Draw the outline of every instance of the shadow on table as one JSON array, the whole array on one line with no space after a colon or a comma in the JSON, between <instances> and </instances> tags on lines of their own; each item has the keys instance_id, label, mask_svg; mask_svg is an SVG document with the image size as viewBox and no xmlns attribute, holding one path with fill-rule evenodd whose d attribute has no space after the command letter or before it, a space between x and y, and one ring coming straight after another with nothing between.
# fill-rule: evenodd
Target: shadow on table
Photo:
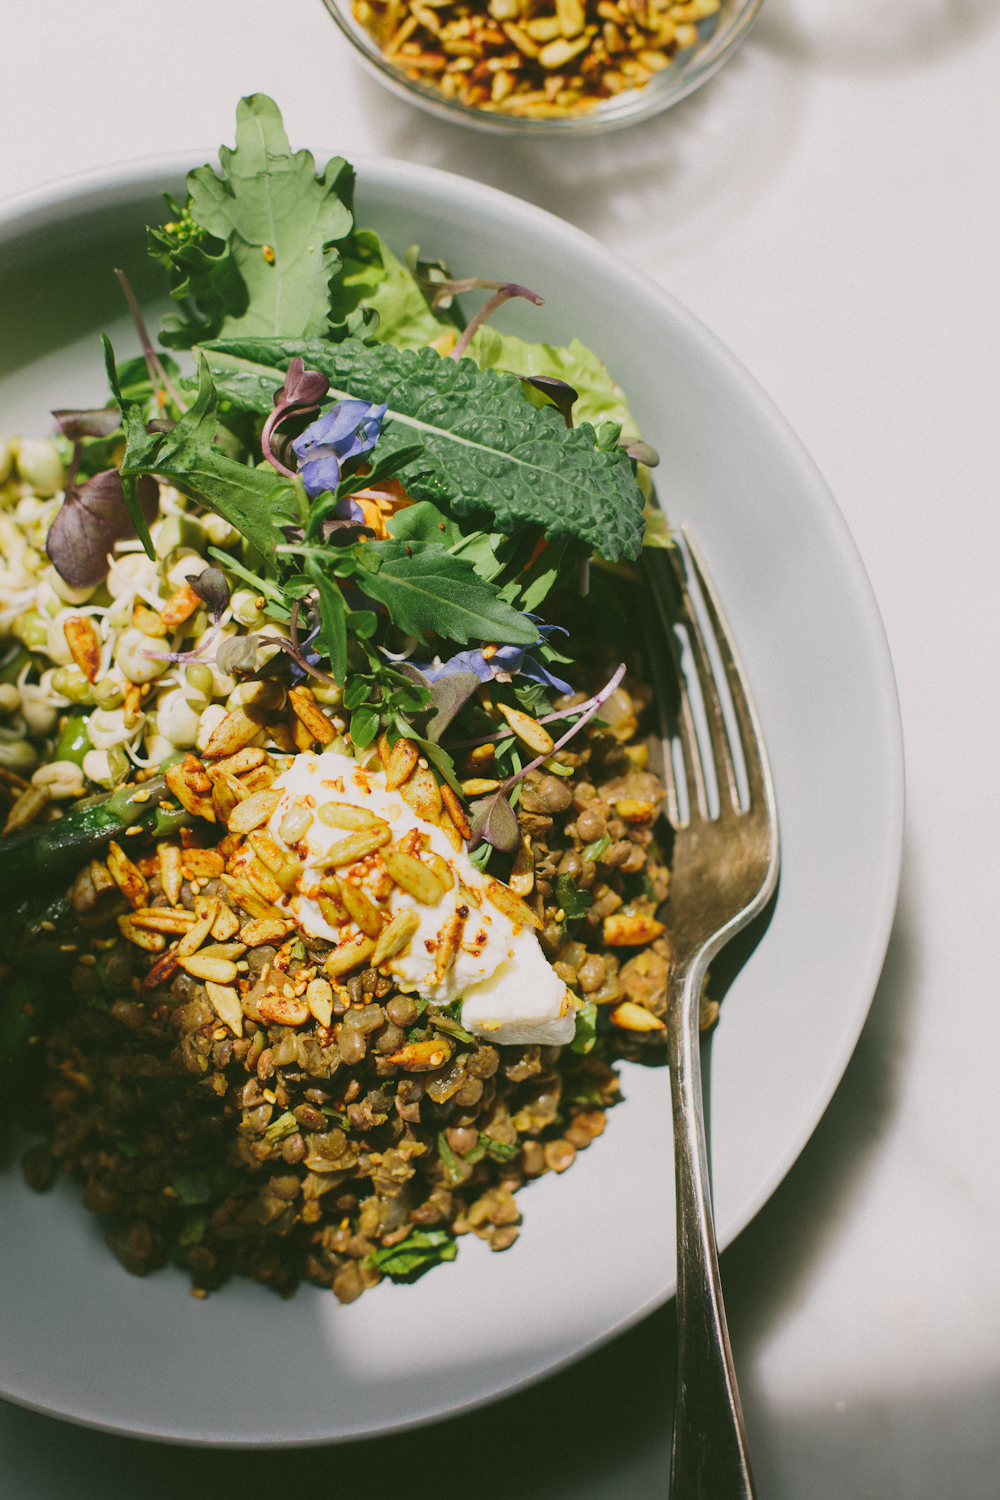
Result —
<instances>
[{"instance_id":1,"label":"shadow on table","mask_svg":"<svg viewBox=\"0 0 1000 1500\"><path fill-rule=\"evenodd\" d=\"M754 31L755 41L791 62L825 70L859 74L888 72L922 66L973 44L1000 21L1000 0L882 0L875 6L868 0L768 0Z\"/></svg>"},{"instance_id":2,"label":"shadow on table","mask_svg":"<svg viewBox=\"0 0 1000 1500\"><path fill-rule=\"evenodd\" d=\"M724 69L697 92L655 118L621 131L582 138L497 137L435 118L384 91L378 83L362 74L355 80L380 151L389 156L449 170L536 203L588 231L638 265L662 265L663 258L709 244L765 194L798 139L804 88L796 70L752 42L737 52Z\"/></svg>"},{"instance_id":3,"label":"shadow on table","mask_svg":"<svg viewBox=\"0 0 1000 1500\"><path fill-rule=\"evenodd\" d=\"M289 1452L194 1450L116 1438L72 1427L11 1407L0 1406L5 1500L214 1500L227 1490L316 1496L318 1500L367 1492L404 1493L412 1500L437 1500L443 1489L459 1487L483 1500L604 1500L616 1495L663 1500L667 1481L675 1331L672 1303L576 1366L488 1408L411 1433L349 1445ZM898 1077L909 1047L910 993L917 960L905 866L904 885L882 976L859 1045L816 1132L773 1197L723 1257L723 1275L750 1436L763 1496L807 1494L795 1470L810 1474L809 1500L848 1494L927 1500L987 1500L974 1475L988 1472L978 1455L997 1393L986 1383L971 1391L950 1391L940 1400L870 1403L865 1409L773 1416L753 1383L754 1352L802 1294L813 1266L849 1211L895 1113ZM939 1434L935 1450L941 1459L962 1452L969 1476L964 1488L946 1482L933 1463L912 1459L905 1485L893 1455L898 1447L919 1456L931 1431ZM253 1376L266 1404L267 1364L265 1351ZM866 1475L864 1489L844 1488L846 1475ZM880 1489L875 1479L882 1469L890 1476Z\"/></svg>"}]
</instances>

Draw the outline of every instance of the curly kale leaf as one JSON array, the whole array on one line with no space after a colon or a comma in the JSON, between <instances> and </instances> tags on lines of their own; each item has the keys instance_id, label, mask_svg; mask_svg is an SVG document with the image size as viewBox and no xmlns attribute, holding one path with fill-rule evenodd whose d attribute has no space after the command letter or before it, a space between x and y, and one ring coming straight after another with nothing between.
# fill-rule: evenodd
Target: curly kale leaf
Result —
<instances>
[{"instance_id":1,"label":"curly kale leaf","mask_svg":"<svg viewBox=\"0 0 1000 1500\"><path fill-rule=\"evenodd\" d=\"M553 406L537 409L525 400L516 378L477 369L471 360L453 361L430 349L400 350L388 344L371 347L353 338L334 346L321 340L226 338L203 345L220 392L241 408L263 414L271 409L275 370L284 371L295 356L329 376L333 399L349 397L389 404L388 418L411 428L426 447L421 459L398 475L413 497L447 507L453 516L511 536L531 523L546 530L550 543L578 538L612 561L638 556L644 530L643 499L627 456L622 451L598 449L590 424L569 430Z\"/></svg>"}]
</instances>

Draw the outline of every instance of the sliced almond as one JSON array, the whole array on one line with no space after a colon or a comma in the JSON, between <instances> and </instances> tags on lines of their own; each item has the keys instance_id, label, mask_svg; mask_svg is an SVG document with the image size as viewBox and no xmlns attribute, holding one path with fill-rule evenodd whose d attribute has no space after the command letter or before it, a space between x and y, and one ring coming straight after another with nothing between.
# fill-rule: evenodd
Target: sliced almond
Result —
<instances>
[{"instance_id":1,"label":"sliced almond","mask_svg":"<svg viewBox=\"0 0 1000 1500\"><path fill-rule=\"evenodd\" d=\"M217 915L210 930L211 937L218 942L224 942L233 937L239 929L240 923L238 915L227 905L220 901Z\"/></svg>"},{"instance_id":2,"label":"sliced almond","mask_svg":"<svg viewBox=\"0 0 1000 1500\"><path fill-rule=\"evenodd\" d=\"M445 890L453 889L455 882L455 876L448 862L441 856L431 850L424 850L420 856L421 862L427 865L441 882Z\"/></svg>"},{"instance_id":3,"label":"sliced almond","mask_svg":"<svg viewBox=\"0 0 1000 1500\"><path fill-rule=\"evenodd\" d=\"M271 790L264 790L249 795L234 809L229 819L228 826L231 832L246 834L267 822L280 800L281 793Z\"/></svg>"},{"instance_id":4,"label":"sliced almond","mask_svg":"<svg viewBox=\"0 0 1000 1500\"><path fill-rule=\"evenodd\" d=\"M488 879L484 886L484 893L490 902L516 925L533 927L540 930L543 925L542 921L528 905L524 902L507 886L493 879Z\"/></svg>"},{"instance_id":5,"label":"sliced almond","mask_svg":"<svg viewBox=\"0 0 1000 1500\"><path fill-rule=\"evenodd\" d=\"M214 823L217 817L210 798L200 787L202 768L200 763L193 756L187 755L184 761L168 768L164 774L167 787L185 809L193 815Z\"/></svg>"},{"instance_id":6,"label":"sliced almond","mask_svg":"<svg viewBox=\"0 0 1000 1500\"><path fill-rule=\"evenodd\" d=\"M435 776L429 767L422 767L418 765L407 780L399 789L399 793L402 798L417 815L432 823L437 823L442 809L441 791Z\"/></svg>"},{"instance_id":7,"label":"sliced almond","mask_svg":"<svg viewBox=\"0 0 1000 1500\"><path fill-rule=\"evenodd\" d=\"M11 808L3 829L4 836L21 828L29 826L49 800L48 788L29 786L17 799Z\"/></svg>"},{"instance_id":8,"label":"sliced almond","mask_svg":"<svg viewBox=\"0 0 1000 1500\"><path fill-rule=\"evenodd\" d=\"M258 1002L258 1007L262 1020L272 1024L295 1026L302 1024L308 1019L310 1012L305 998L287 996L283 994L267 993Z\"/></svg>"},{"instance_id":9,"label":"sliced almond","mask_svg":"<svg viewBox=\"0 0 1000 1500\"><path fill-rule=\"evenodd\" d=\"M342 943L327 956L323 970L328 978L335 978L364 962L369 961L375 949L375 940L366 936Z\"/></svg>"},{"instance_id":10,"label":"sliced almond","mask_svg":"<svg viewBox=\"0 0 1000 1500\"><path fill-rule=\"evenodd\" d=\"M639 1032L665 1031L664 1023L642 1006L632 1001L624 1001L616 1006L610 1013L610 1019L614 1025L627 1030Z\"/></svg>"},{"instance_id":11,"label":"sliced almond","mask_svg":"<svg viewBox=\"0 0 1000 1500\"><path fill-rule=\"evenodd\" d=\"M160 611L160 619L170 632L193 615L203 602L186 580L181 586L166 602Z\"/></svg>"},{"instance_id":12,"label":"sliced almond","mask_svg":"<svg viewBox=\"0 0 1000 1500\"><path fill-rule=\"evenodd\" d=\"M121 916L117 919L119 928L122 934L128 941L145 950L154 953L162 951L166 945L166 939L163 934L149 931L135 926L130 916Z\"/></svg>"},{"instance_id":13,"label":"sliced almond","mask_svg":"<svg viewBox=\"0 0 1000 1500\"><path fill-rule=\"evenodd\" d=\"M419 749L411 739L400 738L393 747L387 749L387 754L381 756L386 774L385 788L388 793L402 786L416 768L419 757Z\"/></svg>"},{"instance_id":14,"label":"sliced almond","mask_svg":"<svg viewBox=\"0 0 1000 1500\"><path fill-rule=\"evenodd\" d=\"M534 887L534 861L531 849L531 835L523 835L522 843L515 856L512 867L509 886L513 893L519 897L524 897L530 894Z\"/></svg>"},{"instance_id":15,"label":"sliced almond","mask_svg":"<svg viewBox=\"0 0 1000 1500\"><path fill-rule=\"evenodd\" d=\"M339 891L341 902L349 915L363 932L369 937L378 938L382 932L384 924L382 914L362 888L349 879L344 878L339 881Z\"/></svg>"},{"instance_id":16,"label":"sliced almond","mask_svg":"<svg viewBox=\"0 0 1000 1500\"><path fill-rule=\"evenodd\" d=\"M387 1060L405 1071L416 1072L436 1070L450 1060L452 1050L450 1043L442 1038L432 1040L410 1043L390 1055Z\"/></svg>"},{"instance_id":17,"label":"sliced almond","mask_svg":"<svg viewBox=\"0 0 1000 1500\"><path fill-rule=\"evenodd\" d=\"M166 908L137 908L132 915L132 920L135 926L152 931L173 934L186 934L196 922L195 914L183 908L174 909Z\"/></svg>"},{"instance_id":18,"label":"sliced almond","mask_svg":"<svg viewBox=\"0 0 1000 1500\"><path fill-rule=\"evenodd\" d=\"M212 806L218 820L227 826L234 810L248 793L244 791L237 793L234 788L241 785L236 778L221 778L214 784L211 798Z\"/></svg>"},{"instance_id":19,"label":"sliced almond","mask_svg":"<svg viewBox=\"0 0 1000 1500\"><path fill-rule=\"evenodd\" d=\"M204 753L210 758L233 755L246 746L259 734L266 721L265 711L251 706L240 706L229 713L212 732Z\"/></svg>"},{"instance_id":20,"label":"sliced almond","mask_svg":"<svg viewBox=\"0 0 1000 1500\"><path fill-rule=\"evenodd\" d=\"M193 954L209 934L218 912L219 901L200 898L196 904L196 921L181 940L176 950L180 958Z\"/></svg>"},{"instance_id":21,"label":"sliced almond","mask_svg":"<svg viewBox=\"0 0 1000 1500\"><path fill-rule=\"evenodd\" d=\"M255 919L269 918L282 920L282 914L273 904L262 898L243 876L235 876L226 874L221 878L233 901Z\"/></svg>"},{"instance_id":22,"label":"sliced almond","mask_svg":"<svg viewBox=\"0 0 1000 1500\"><path fill-rule=\"evenodd\" d=\"M265 790L272 785L276 778L276 774L270 765L262 765L236 778L248 794Z\"/></svg>"},{"instance_id":23,"label":"sliced almond","mask_svg":"<svg viewBox=\"0 0 1000 1500\"><path fill-rule=\"evenodd\" d=\"M336 736L337 732L331 721L322 711L317 704L313 693L308 687L298 686L290 689L288 694L289 702L294 714L307 730L312 741L318 742L322 745L330 744Z\"/></svg>"},{"instance_id":24,"label":"sliced almond","mask_svg":"<svg viewBox=\"0 0 1000 1500\"><path fill-rule=\"evenodd\" d=\"M440 788L443 804L463 839L467 839L471 836L471 832L467 817L459 799L453 789L446 783L442 783Z\"/></svg>"},{"instance_id":25,"label":"sliced almond","mask_svg":"<svg viewBox=\"0 0 1000 1500\"><path fill-rule=\"evenodd\" d=\"M63 627L65 637L74 661L88 681L92 683L96 681L100 666L101 654L101 644L99 635L92 619L87 616L73 616L65 621Z\"/></svg>"},{"instance_id":26,"label":"sliced almond","mask_svg":"<svg viewBox=\"0 0 1000 1500\"><path fill-rule=\"evenodd\" d=\"M306 1000L310 1011L319 1024L324 1027L329 1027L332 1019L333 991L329 983L321 978L316 978L309 983L306 992Z\"/></svg>"},{"instance_id":27,"label":"sliced almond","mask_svg":"<svg viewBox=\"0 0 1000 1500\"><path fill-rule=\"evenodd\" d=\"M484 778L470 778L461 783L464 796L470 797L480 796L497 790L502 784L499 780Z\"/></svg>"},{"instance_id":28,"label":"sliced almond","mask_svg":"<svg viewBox=\"0 0 1000 1500\"><path fill-rule=\"evenodd\" d=\"M248 948L282 941L295 926L294 921L275 917L266 916L255 918L243 925L240 931L241 940Z\"/></svg>"},{"instance_id":29,"label":"sliced almond","mask_svg":"<svg viewBox=\"0 0 1000 1500\"><path fill-rule=\"evenodd\" d=\"M417 913L411 909L404 909L396 914L380 935L371 958L372 967L376 967L405 949L420 926L420 919Z\"/></svg>"},{"instance_id":30,"label":"sliced almond","mask_svg":"<svg viewBox=\"0 0 1000 1500\"><path fill-rule=\"evenodd\" d=\"M158 845L157 854L161 886L172 906L178 906L183 879L182 851L178 846L164 841Z\"/></svg>"},{"instance_id":31,"label":"sliced almond","mask_svg":"<svg viewBox=\"0 0 1000 1500\"><path fill-rule=\"evenodd\" d=\"M134 604L131 621L132 626L148 636L163 638L169 633L168 628L160 612L153 610L139 600Z\"/></svg>"},{"instance_id":32,"label":"sliced almond","mask_svg":"<svg viewBox=\"0 0 1000 1500\"><path fill-rule=\"evenodd\" d=\"M145 905L149 889L148 884L135 865L116 842L112 841L108 847L107 867L116 884L134 909Z\"/></svg>"},{"instance_id":33,"label":"sliced almond","mask_svg":"<svg viewBox=\"0 0 1000 1500\"><path fill-rule=\"evenodd\" d=\"M436 942L435 966L433 983L438 984L442 982L457 954L460 946L465 922L465 918L456 910L438 932Z\"/></svg>"},{"instance_id":34,"label":"sliced almond","mask_svg":"<svg viewBox=\"0 0 1000 1500\"><path fill-rule=\"evenodd\" d=\"M205 880L216 879L224 872L225 860L215 849L203 849L191 847L183 851L182 864L184 875L189 879Z\"/></svg>"},{"instance_id":35,"label":"sliced almond","mask_svg":"<svg viewBox=\"0 0 1000 1500\"><path fill-rule=\"evenodd\" d=\"M221 773L238 777L256 769L267 762L267 756L265 751L259 747L248 746L231 756L217 762L213 768L213 773Z\"/></svg>"},{"instance_id":36,"label":"sliced almond","mask_svg":"<svg viewBox=\"0 0 1000 1500\"><path fill-rule=\"evenodd\" d=\"M248 836L248 841L258 857L273 875L283 891L290 893L294 891L297 880L302 872L302 862L282 848L268 831L261 829L255 829ZM254 795L270 795L266 793Z\"/></svg>"},{"instance_id":37,"label":"sliced almond","mask_svg":"<svg viewBox=\"0 0 1000 1500\"><path fill-rule=\"evenodd\" d=\"M154 989L172 979L179 965L176 954L173 950L169 950L151 968L141 982L141 990L145 992Z\"/></svg>"},{"instance_id":38,"label":"sliced almond","mask_svg":"<svg viewBox=\"0 0 1000 1500\"><path fill-rule=\"evenodd\" d=\"M463 836L447 810L443 808L439 820L439 828L456 852L461 852L463 843Z\"/></svg>"},{"instance_id":39,"label":"sliced almond","mask_svg":"<svg viewBox=\"0 0 1000 1500\"><path fill-rule=\"evenodd\" d=\"M397 848L382 850L382 858L392 879L419 902L426 905L438 905L444 894L444 886L435 873L414 856Z\"/></svg>"},{"instance_id":40,"label":"sliced almond","mask_svg":"<svg viewBox=\"0 0 1000 1500\"><path fill-rule=\"evenodd\" d=\"M664 932L666 926L649 915L617 912L604 918L603 927L603 939L607 946L637 946L650 942Z\"/></svg>"},{"instance_id":41,"label":"sliced almond","mask_svg":"<svg viewBox=\"0 0 1000 1500\"><path fill-rule=\"evenodd\" d=\"M221 1020L238 1038L243 1036L243 1014L239 994L235 988L209 980L206 984L207 997Z\"/></svg>"},{"instance_id":42,"label":"sliced almond","mask_svg":"<svg viewBox=\"0 0 1000 1500\"><path fill-rule=\"evenodd\" d=\"M179 955L179 965L192 976L206 981L210 980L221 985L227 985L236 980L238 971L235 963L230 960L194 953L187 956Z\"/></svg>"},{"instance_id":43,"label":"sliced almond","mask_svg":"<svg viewBox=\"0 0 1000 1500\"><path fill-rule=\"evenodd\" d=\"M554 747L554 741L546 729L534 719L522 711L501 703L497 706L518 738L537 755L550 755Z\"/></svg>"},{"instance_id":44,"label":"sliced almond","mask_svg":"<svg viewBox=\"0 0 1000 1500\"><path fill-rule=\"evenodd\" d=\"M280 912L285 892L269 869L259 859L253 858L245 867L246 878L257 892L269 905L269 910Z\"/></svg>"},{"instance_id":45,"label":"sliced almond","mask_svg":"<svg viewBox=\"0 0 1000 1500\"><path fill-rule=\"evenodd\" d=\"M377 825L368 830L358 832L330 847L320 860L324 868L334 868L351 864L380 848L391 839L391 830L387 824L378 821Z\"/></svg>"},{"instance_id":46,"label":"sliced almond","mask_svg":"<svg viewBox=\"0 0 1000 1500\"><path fill-rule=\"evenodd\" d=\"M388 831L388 825L383 820L367 809L354 804L331 801L323 804L318 810L317 816L321 823L329 827L358 832L377 829Z\"/></svg>"}]
</instances>

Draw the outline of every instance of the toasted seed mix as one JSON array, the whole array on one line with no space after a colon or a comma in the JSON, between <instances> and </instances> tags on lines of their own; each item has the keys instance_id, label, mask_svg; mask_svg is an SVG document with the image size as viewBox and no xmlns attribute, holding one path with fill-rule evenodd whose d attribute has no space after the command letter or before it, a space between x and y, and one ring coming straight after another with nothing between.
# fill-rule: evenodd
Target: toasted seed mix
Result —
<instances>
[{"instance_id":1,"label":"toasted seed mix","mask_svg":"<svg viewBox=\"0 0 1000 1500\"><path fill-rule=\"evenodd\" d=\"M720 0L533 0L489 0L488 5L423 0L353 0L353 18L372 34L385 56L411 80L436 87L444 97L484 111L531 119L562 118L591 111L601 101L643 86L699 41L720 9Z\"/></svg>"}]
</instances>

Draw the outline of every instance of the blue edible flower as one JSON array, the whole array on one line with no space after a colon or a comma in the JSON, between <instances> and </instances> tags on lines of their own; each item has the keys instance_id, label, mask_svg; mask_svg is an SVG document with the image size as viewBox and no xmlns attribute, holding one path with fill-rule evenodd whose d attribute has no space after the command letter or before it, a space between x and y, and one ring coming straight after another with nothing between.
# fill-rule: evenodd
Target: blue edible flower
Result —
<instances>
[{"instance_id":1,"label":"blue edible flower","mask_svg":"<svg viewBox=\"0 0 1000 1500\"><path fill-rule=\"evenodd\" d=\"M340 481L342 463L371 449L378 439L388 403L378 406L359 400L347 400L338 403L327 413L311 424L291 445L299 461L299 476L308 494L314 498L325 491L335 491Z\"/></svg>"}]
</instances>

